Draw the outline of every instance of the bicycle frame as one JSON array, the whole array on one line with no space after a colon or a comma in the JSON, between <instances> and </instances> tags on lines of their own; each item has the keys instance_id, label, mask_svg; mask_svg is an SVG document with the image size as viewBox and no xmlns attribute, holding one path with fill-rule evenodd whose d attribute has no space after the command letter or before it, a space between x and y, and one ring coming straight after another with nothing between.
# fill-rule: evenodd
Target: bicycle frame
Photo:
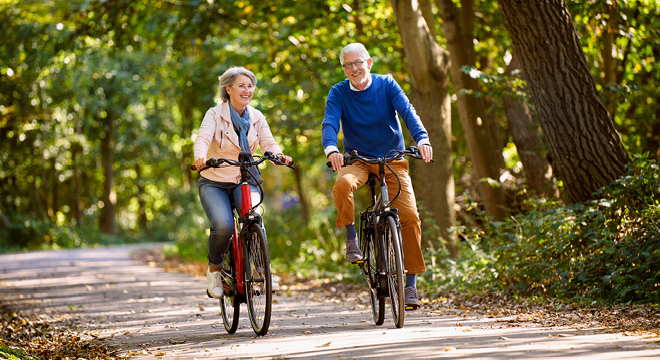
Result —
<instances>
[{"instance_id":1,"label":"bicycle frame","mask_svg":"<svg viewBox=\"0 0 660 360\"><path fill-rule=\"evenodd\" d=\"M385 298L389 298L396 327L401 328L404 322L404 311L407 309L404 304L404 266L402 246L401 228L398 209L393 209L392 205L401 193L401 182L395 171L389 166L389 162L399 159L405 155L420 159L423 158L416 147L411 147L406 150L392 150L386 153L384 157L372 158L361 156L355 151L349 155L344 155L344 164L349 165L359 162L378 165L378 174L370 173L366 183L369 187L371 192L371 205L361 212L359 217L360 245L364 257L354 263L360 266L369 286L372 314L376 325L382 325L384 320L384 304ZM385 178L385 167L390 170L399 185L396 196L390 201L387 182ZM381 185L378 193L375 188L377 180ZM331 162L327 162L328 167L333 167Z\"/></svg>"},{"instance_id":2,"label":"bicycle frame","mask_svg":"<svg viewBox=\"0 0 660 360\"><path fill-rule=\"evenodd\" d=\"M243 269L244 265L244 255L243 251L246 240L246 232L250 224L257 222L261 223L261 216L255 213L255 209L261 202L261 201L255 206L252 205L252 201L251 188L247 181L243 181L240 185L241 189L241 200L240 209L237 209L239 216L238 221L235 222L234 234L232 238L232 248L234 256L235 266L238 269ZM238 295L245 295L244 284L244 275L242 271L236 271L236 279ZM241 169L241 179L247 180L248 173L245 169ZM238 230L239 224L242 224L240 232ZM259 184L260 194L263 190Z\"/></svg>"},{"instance_id":3,"label":"bicycle frame","mask_svg":"<svg viewBox=\"0 0 660 360\"><path fill-rule=\"evenodd\" d=\"M373 230L374 234L370 241L379 242L376 246L378 250L376 262L378 269L383 269L386 262L385 253L385 245L382 241L382 235L381 230L385 225L386 219L390 216L394 218L397 224L397 229L400 233L400 226L398 218L398 209L392 209L389 200L388 188L385 179L385 168L384 164L379 164L379 173L377 176L372 173L367 181L371 194L371 204L363 213L370 212L368 227ZM387 274L383 270L378 272L379 278L378 280L379 284L378 289L378 298L389 297L389 293L386 291L387 287ZM377 177L380 184L380 193L378 196L375 188ZM360 217L359 229L365 229L364 225L361 223L363 216ZM358 261L357 263L364 267L364 261Z\"/></svg>"},{"instance_id":4,"label":"bicycle frame","mask_svg":"<svg viewBox=\"0 0 660 360\"><path fill-rule=\"evenodd\" d=\"M266 160L295 169L292 165L283 163L281 159L267 152L262 156L253 156L248 152L240 152L238 161L227 159L211 159L206 161L206 165L200 172L209 168L218 168L223 163L240 167L241 180L240 185L241 200L240 204L234 204L234 227L227 261L220 270L222 279L223 295L220 299L221 311L224 326L227 332L232 334L237 330L241 303L247 303L249 318L253 329L257 335L264 335L268 332L272 311L272 303L270 257L268 251L268 245L261 215L255 210L262 202L263 189L258 181L260 198L257 204L253 204L251 187L247 180L250 178L257 180L250 171L251 167L259 165Z\"/></svg>"},{"instance_id":5,"label":"bicycle frame","mask_svg":"<svg viewBox=\"0 0 660 360\"><path fill-rule=\"evenodd\" d=\"M256 204L252 204L251 188L247 180L254 177L245 166L241 166L246 164L255 166L266 160L273 161L281 165L285 165L293 169L293 165L288 165L281 162L270 153L266 152L260 160L254 162L251 154L246 152L241 152L237 161L226 159L208 159L205 167L201 169L197 169L193 166L190 168L200 172L210 168L218 168L221 164L226 163L232 166L239 166L241 175L241 182L239 186L241 187L241 205L235 209L238 214L238 218L234 220L235 226L231 241L231 249L234 259L236 271L235 285L237 294L230 294L235 296L239 296L239 301L244 302L245 288L245 281L243 271L246 246L246 232L253 223L263 223L261 215L254 210L262 203L263 197L260 196L260 201ZM260 184L257 183L260 195L263 194L263 190ZM231 274L223 272L223 276L227 276L231 278Z\"/></svg>"}]
</instances>

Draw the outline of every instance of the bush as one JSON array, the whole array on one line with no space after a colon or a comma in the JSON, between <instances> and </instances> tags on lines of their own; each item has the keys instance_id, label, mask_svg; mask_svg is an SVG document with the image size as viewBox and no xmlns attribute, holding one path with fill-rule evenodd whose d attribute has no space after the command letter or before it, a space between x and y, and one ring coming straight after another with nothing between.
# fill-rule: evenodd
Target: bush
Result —
<instances>
[{"instance_id":1,"label":"bush","mask_svg":"<svg viewBox=\"0 0 660 360\"><path fill-rule=\"evenodd\" d=\"M485 222L485 232L480 235L477 229L465 230L467 238L479 237L483 241L472 250L468 247L463 253L470 262L468 266L462 261L454 261L437 270L447 274L458 273L465 279L474 279L471 283L461 285L466 288L488 290L502 290L517 294L550 296L581 301L600 301L609 303L636 302L658 302L660 287L660 177L657 164L643 156L637 156L628 167L626 175L595 193L598 199L564 207L538 200L536 209L503 222ZM435 282L437 287L446 286L449 278L445 275L445 282Z\"/></svg>"}]
</instances>

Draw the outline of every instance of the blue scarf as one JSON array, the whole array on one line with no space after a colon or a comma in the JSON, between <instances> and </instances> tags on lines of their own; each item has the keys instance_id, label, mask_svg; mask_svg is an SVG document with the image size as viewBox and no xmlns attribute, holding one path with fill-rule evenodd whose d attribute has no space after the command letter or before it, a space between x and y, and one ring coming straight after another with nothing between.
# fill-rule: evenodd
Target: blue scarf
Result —
<instances>
[{"instance_id":1,"label":"blue scarf","mask_svg":"<svg viewBox=\"0 0 660 360\"><path fill-rule=\"evenodd\" d=\"M242 117L238 114L229 101L229 106L231 119L234 126L237 129L237 133L239 138L239 144L242 152L252 153L251 152L248 139L247 134L250 128L250 123L249 114L246 106ZM254 179L248 179L248 183L254 185L263 183L263 181L260 177L260 172L257 166L252 166L249 170L252 175L253 175Z\"/></svg>"},{"instance_id":2,"label":"blue scarf","mask_svg":"<svg viewBox=\"0 0 660 360\"><path fill-rule=\"evenodd\" d=\"M246 106L242 117L237 112L229 101L230 114L232 122L236 129L239 137L239 143L242 151L245 152L251 153L247 136L250 127L250 123L249 114Z\"/></svg>"}]
</instances>

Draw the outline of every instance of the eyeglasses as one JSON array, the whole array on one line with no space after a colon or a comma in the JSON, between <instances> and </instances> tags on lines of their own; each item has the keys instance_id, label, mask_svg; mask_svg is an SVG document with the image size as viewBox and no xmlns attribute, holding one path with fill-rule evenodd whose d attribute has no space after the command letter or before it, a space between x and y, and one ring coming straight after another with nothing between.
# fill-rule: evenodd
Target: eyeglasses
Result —
<instances>
[{"instance_id":1,"label":"eyeglasses","mask_svg":"<svg viewBox=\"0 0 660 360\"><path fill-rule=\"evenodd\" d=\"M362 66L365 61L363 60L358 60L350 63L346 63L341 66L345 69L351 69L353 66L354 64L357 68L358 67Z\"/></svg>"}]
</instances>

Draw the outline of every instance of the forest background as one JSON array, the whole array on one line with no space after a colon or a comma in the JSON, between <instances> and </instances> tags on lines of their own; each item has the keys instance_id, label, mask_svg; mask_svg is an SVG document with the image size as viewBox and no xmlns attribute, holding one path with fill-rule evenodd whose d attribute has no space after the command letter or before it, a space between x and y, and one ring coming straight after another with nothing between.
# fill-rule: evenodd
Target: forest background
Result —
<instances>
[{"instance_id":1,"label":"forest background","mask_svg":"<svg viewBox=\"0 0 660 360\"><path fill-rule=\"evenodd\" d=\"M167 254L202 261L206 256L208 224L197 195L197 174L190 171L193 142L205 111L218 103L218 76L231 66L244 66L256 73L259 82L251 105L263 111L279 144L295 161L296 171L269 164L262 169L266 190L264 215L274 273L298 276L357 280L360 274L343 260L343 232L333 225L336 214L332 199L333 173L327 166L320 140L325 99L331 86L345 78L337 57L342 47L351 42L364 42L374 61L373 73L392 75L410 97L431 136L436 161L432 164L410 161L424 229L423 247L428 270L418 284L432 297L446 290L471 292L501 291L518 296L555 297L583 303L658 302L660 282L660 183L657 160L660 155L660 106L657 95L660 82L660 5L656 0L500 1L486 0L353 1L83 0L59 1L1 0L0 9L0 251L65 248L136 242L169 242ZM368 203L366 188L355 193L358 210Z\"/></svg>"}]
</instances>

